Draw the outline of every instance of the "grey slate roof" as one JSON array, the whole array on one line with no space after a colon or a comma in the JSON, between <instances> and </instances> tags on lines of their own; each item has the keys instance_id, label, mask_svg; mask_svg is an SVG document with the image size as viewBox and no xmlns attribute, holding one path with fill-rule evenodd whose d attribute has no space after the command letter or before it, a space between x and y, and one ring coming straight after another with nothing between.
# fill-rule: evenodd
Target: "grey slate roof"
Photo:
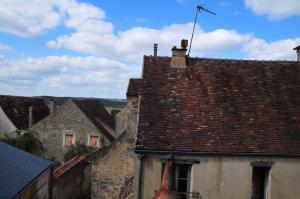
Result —
<instances>
[{"instance_id":1,"label":"grey slate roof","mask_svg":"<svg viewBox=\"0 0 300 199\"><path fill-rule=\"evenodd\" d=\"M52 162L41 158L6 144L0 142L0 199L8 199L12 198L18 194L41 174L52 166Z\"/></svg>"}]
</instances>

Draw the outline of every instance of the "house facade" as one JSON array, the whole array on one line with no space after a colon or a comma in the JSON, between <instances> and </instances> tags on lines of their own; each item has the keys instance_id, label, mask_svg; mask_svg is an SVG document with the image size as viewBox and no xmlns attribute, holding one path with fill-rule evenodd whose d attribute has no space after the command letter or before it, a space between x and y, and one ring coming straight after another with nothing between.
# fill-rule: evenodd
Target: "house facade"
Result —
<instances>
[{"instance_id":1,"label":"house facade","mask_svg":"<svg viewBox=\"0 0 300 199\"><path fill-rule=\"evenodd\" d=\"M57 162L63 162L65 154L71 149L76 146L82 145L91 147L97 149L109 144L113 141L115 136L114 129L114 119L105 109L99 100L77 100L73 99L67 101L47 117L32 127L31 130L35 132L37 136L40 140L43 146L44 150L41 155L42 157L54 160Z\"/></svg>"},{"instance_id":2,"label":"house facade","mask_svg":"<svg viewBox=\"0 0 300 199\"><path fill-rule=\"evenodd\" d=\"M25 97L17 96L0 95L0 135L9 134L17 130L26 130L39 121L44 118L49 114L49 110L46 104L42 98Z\"/></svg>"},{"instance_id":3,"label":"house facade","mask_svg":"<svg viewBox=\"0 0 300 199\"><path fill-rule=\"evenodd\" d=\"M180 48L172 48L172 57L144 56L143 73L138 87L132 91L138 100L138 110L137 137L135 143L135 151L138 156L136 178L139 183L136 188L136 199L151 199L160 188L163 170L171 152L174 156L175 168L174 174L176 190L180 198L217 199L239 199L243 198L260 199L280 199L284 198L295 199L299 198L300 192L300 85L300 62L292 61L261 61L191 58L186 55L186 44Z\"/></svg>"}]
</instances>

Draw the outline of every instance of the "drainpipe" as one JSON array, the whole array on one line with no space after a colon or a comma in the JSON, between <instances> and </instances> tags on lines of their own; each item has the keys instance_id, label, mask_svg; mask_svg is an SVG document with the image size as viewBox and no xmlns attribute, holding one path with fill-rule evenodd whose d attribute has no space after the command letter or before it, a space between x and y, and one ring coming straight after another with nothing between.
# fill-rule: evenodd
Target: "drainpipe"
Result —
<instances>
[{"instance_id":1,"label":"drainpipe","mask_svg":"<svg viewBox=\"0 0 300 199\"><path fill-rule=\"evenodd\" d=\"M54 198L53 195L53 190L54 192L53 187L53 174L54 170L53 166L55 165L53 165L50 170L50 174L49 185L48 189L49 193L49 199L53 199Z\"/></svg>"},{"instance_id":2,"label":"drainpipe","mask_svg":"<svg viewBox=\"0 0 300 199\"><path fill-rule=\"evenodd\" d=\"M141 194L142 190L143 176L142 174L144 173L142 173L143 171L143 162L144 154L140 153L138 156L139 160L139 164L138 177L138 188L137 199L142 199L142 192Z\"/></svg>"}]
</instances>

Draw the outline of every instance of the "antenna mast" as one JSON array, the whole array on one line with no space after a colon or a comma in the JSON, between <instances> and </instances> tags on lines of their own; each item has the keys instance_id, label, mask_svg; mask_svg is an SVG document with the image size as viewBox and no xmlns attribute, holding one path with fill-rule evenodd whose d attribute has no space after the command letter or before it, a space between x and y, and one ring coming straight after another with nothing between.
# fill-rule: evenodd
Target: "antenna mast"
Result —
<instances>
[{"instance_id":1,"label":"antenna mast","mask_svg":"<svg viewBox=\"0 0 300 199\"><path fill-rule=\"evenodd\" d=\"M199 5L198 4L196 14L194 22L192 34L189 48L188 53L188 57L190 54L190 52L193 40L195 28L195 26L197 22L198 13L202 11L208 12L209 13L213 15L215 15L217 14L205 8L203 7L205 6Z\"/></svg>"}]
</instances>

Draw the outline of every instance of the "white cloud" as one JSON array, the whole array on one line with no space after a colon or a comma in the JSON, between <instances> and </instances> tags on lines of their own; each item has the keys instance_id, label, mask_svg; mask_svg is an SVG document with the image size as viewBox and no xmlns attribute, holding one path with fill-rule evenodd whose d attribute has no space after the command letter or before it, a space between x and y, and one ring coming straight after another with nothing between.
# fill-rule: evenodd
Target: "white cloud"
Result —
<instances>
[{"instance_id":1,"label":"white cloud","mask_svg":"<svg viewBox=\"0 0 300 199\"><path fill-rule=\"evenodd\" d=\"M193 25L191 22L186 24L173 24L160 29L155 29L140 27L136 27L120 33L118 35L103 33L105 34L96 34L92 32L83 32L79 31L66 35L61 36L55 40L49 41L47 46L54 48L65 48L69 49L94 55L99 55L120 60L139 60L145 54L152 54L152 47L153 43L159 43L159 51L160 55L170 55L170 50L173 45L179 43L182 38L189 39L190 37ZM196 26L196 31L193 43L193 54L199 56L204 56L216 53L221 53L231 51L235 51L241 48L241 46L253 38L253 36L249 34L241 34L233 30L218 29L211 32L205 32L198 26Z\"/></svg>"},{"instance_id":2,"label":"white cloud","mask_svg":"<svg viewBox=\"0 0 300 199\"><path fill-rule=\"evenodd\" d=\"M246 7L252 10L255 14L260 15L266 15L269 19L273 20L277 20L285 18L296 15L300 15L300 1L298 0L244 0Z\"/></svg>"},{"instance_id":3,"label":"white cloud","mask_svg":"<svg viewBox=\"0 0 300 199\"><path fill-rule=\"evenodd\" d=\"M0 52L5 52L13 50L14 49L10 46L2 43L0 43Z\"/></svg>"},{"instance_id":4,"label":"white cloud","mask_svg":"<svg viewBox=\"0 0 300 199\"><path fill-rule=\"evenodd\" d=\"M23 0L1 0L0 13L0 31L5 32L11 33L15 34L19 36L28 37L38 35L42 33L46 30L55 27L59 24L60 16L59 12L55 8L51 1L44 1L35 0L31 1Z\"/></svg>"},{"instance_id":5,"label":"white cloud","mask_svg":"<svg viewBox=\"0 0 300 199\"><path fill-rule=\"evenodd\" d=\"M12 94L18 94L22 95L28 93L39 95L45 94L50 95L73 95L81 96L116 97L124 97L129 77L138 77L140 74L140 69L136 67L130 66L122 63L107 59L90 56L86 57L53 56L35 58L29 57L19 60L0 60L0 83L2 92L9 93L11 89L15 92Z\"/></svg>"},{"instance_id":6,"label":"white cloud","mask_svg":"<svg viewBox=\"0 0 300 199\"><path fill-rule=\"evenodd\" d=\"M255 39L251 41L248 45L244 47L244 50L248 53L248 57L251 59L268 60L295 60L296 58L296 54L293 48L299 45L300 41L300 38L297 38L293 39L288 39L271 42L269 43L263 40L259 39Z\"/></svg>"},{"instance_id":7,"label":"white cloud","mask_svg":"<svg viewBox=\"0 0 300 199\"><path fill-rule=\"evenodd\" d=\"M28 0L1 0L0 13L0 31L10 33L24 37L31 37L39 35L50 29L52 29L63 23L66 27L73 28L79 31L87 30L88 31L92 30L95 32L110 32L112 28L111 23L107 23L100 21L105 17L105 13L99 8L87 3L81 3L75 0L34 0L29 2ZM104 28L102 29L96 28L100 26ZM90 25L88 28L86 24Z\"/></svg>"}]
</instances>

